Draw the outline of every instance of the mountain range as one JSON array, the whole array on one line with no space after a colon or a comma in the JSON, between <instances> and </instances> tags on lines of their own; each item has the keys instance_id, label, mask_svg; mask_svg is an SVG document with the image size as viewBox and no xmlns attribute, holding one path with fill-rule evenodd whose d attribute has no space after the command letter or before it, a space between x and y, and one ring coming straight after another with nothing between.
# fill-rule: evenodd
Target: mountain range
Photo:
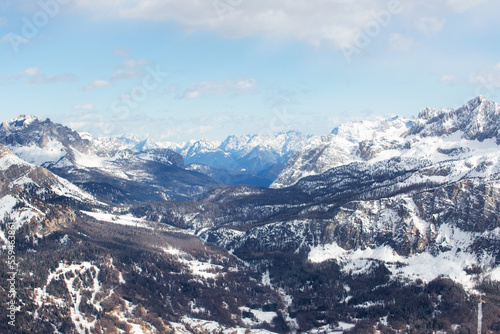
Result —
<instances>
[{"instance_id":1,"label":"mountain range","mask_svg":"<svg viewBox=\"0 0 500 334\"><path fill-rule=\"evenodd\" d=\"M4 318L0 323L2 333L430 333L476 333L480 318L484 332L500 332L500 104L479 96L457 109L424 109L414 118L395 117L345 123L326 136L305 135L296 131L267 136L229 136L224 142L192 141L183 144L157 143L127 135L117 138L95 138L47 120L25 115L0 125L0 201L2 257L0 263L3 274L13 270L7 256L10 230L15 229L16 298L10 298L7 290L0 291L2 301L12 299L17 307L14 327Z\"/></svg>"},{"instance_id":2,"label":"mountain range","mask_svg":"<svg viewBox=\"0 0 500 334\"><path fill-rule=\"evenodd\" d=\"M140 202L158 201L168 199L191 199L220 184L220 183L200 173L184 169L183 157L170 150L142 145L140 150L124 141L116 138L94 138L86 133L82 135L60 124L56 124L47 119L43 121L33 116L22 115L16 119L0 124L0 143L6 145L21 158L31 163L44 167L94 195L114 203L129 204Z\"/></svg>"},{"instance_id":3,"label":"mountain range","mask_svg":"<svg viewBox=\"0 0 500 334\"><path fill-rule=\"evenodd\" d=\"M269 186L279 174L293 153L302 149L307 145L317 140L317 136L307 135L297 131L278 133L273 136L267 135L259 135L229 136L222 142L203 140L192 140L182 144L162 143L158 145L169 148L182 155L186 164L190 165L189 169L199 170L226 184L233 185L241 183L260 186Z\"/></svg>"}]
</instances>

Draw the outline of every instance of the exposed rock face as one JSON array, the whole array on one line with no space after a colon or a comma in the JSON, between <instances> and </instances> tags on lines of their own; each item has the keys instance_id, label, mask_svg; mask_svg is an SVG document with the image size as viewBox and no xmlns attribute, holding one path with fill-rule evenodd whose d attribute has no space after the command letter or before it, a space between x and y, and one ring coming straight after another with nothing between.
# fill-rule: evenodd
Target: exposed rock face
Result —
<instances>
[{"instance_id":1,"label":"exposed rock face","mask_svg":"<svg viewBox=\"0 0 500 334\"><path fill-rule=\"evenodd\" d=\"M463 179L453 182L446 182L447 174L442 175L443 180L430 182L417 181L429 174L434 175L445 173L446 169L434 170L430 168L399 170L396 163L389 169L362 169L354 164L343 168L334 169L323 175L304 179L292 188L277 190L242 187L224 191L215 191L196 203L186 205L178 204L161 208L145 208L145 212L137 211L139 215L156 213L165 222L185 228L201 230L206 238L236 251L235 245L248 245L239 251L247 251L252 249L287 250L335 242L345 249L362 249L389 244L399 255L408 256L434 249L437 243L436 236L441 226L448 225L470 234L471 241L478 235L498 228L500 207L499 194L500 184L499 180ZM234 226L234 234L230 226Z\"/></svg>"},{"instance_id":2,"label":"exposed rock face","mask_svg":"<svg viewBox=\"0 0 500 334\"><path fill-rule=\"evenodd\" d=\"M425 109L420 112L417 120L408 133L414 135L418 134L423 137L432 136L441 136L461 131L463 138L470 140L476 140L483 141L491 138L495 138L497 144L500 144L500 105L481 96L479 96L457 110L447 108L439 110L433 109Z\"/></svg>"},{"instance_id":3,"label":"exposed rock face","mask_svg":"<svg viewBox=\"0 0 500 334\"><path fill-rule=\"evenodd\" d=\"M16 230L23 229L28 239L35 240L41 236L48 235L69 226L76 221L76 208L88 205L98 205L99 202L90 195L44 168L30 164L20 159L6 147L0 144L0 201L2 205L0 216L3 232L2 239L5 240L7 231L6 224L13 223Z\"/></svg>"},{"instance_id":4,"label":"exposed rock face","mask_svg":"<svg viewBox=\"0 0 500 334\"><path fill-rule=\"evenodd\" d=\"M24 146L29 147L35 146L41 148L45 148L51 143L55 143L60 144L58 148L65 150L65 153L71 155L72 148L84 153L90 153L92 149L91 144L88 140L82 139L77 132L63 125L53 123L49 118L43 121L34 116L22 115L21 116L8 122L3 122L0 126L0 143L12 147Z\"/></svg>"}]
</instances>

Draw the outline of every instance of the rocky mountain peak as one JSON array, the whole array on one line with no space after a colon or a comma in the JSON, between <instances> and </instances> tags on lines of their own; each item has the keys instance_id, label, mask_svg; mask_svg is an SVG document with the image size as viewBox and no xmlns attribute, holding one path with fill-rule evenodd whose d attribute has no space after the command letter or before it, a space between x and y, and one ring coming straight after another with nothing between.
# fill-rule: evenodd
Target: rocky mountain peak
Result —
<instances>
[{"instance_id":1,"label":"rocky mountain peak","mask_svg":"<svg viewBox=\"0 0 500 334\"><path fill-rule=\"evenodd\" d=\"M42 121L37 117L33 115L29 115L23 114L18 117L9 121L10 122L4 122L11 126L18 127L23 127L28 126L34 122L38 123Z\"/></svg>"},{"instance_id":2,"label":"rocky mountain peak","mask_svg":"<svg viewBox=\"0 0 500 334\"><path fill-rule=\"evenodd\" d=\"M420 111L418 115L418 119L423 120L431 120L439 117L452 111L454 110L448 108L438 109L426 107Z\"/></svg>"},{"instance_id":3,"label":"rocky mountain peak","mask_svg":"<svg viewBox=\"0 0 500 334\"><path fill-rule=\"evenodd\" d=\"M140 144L139 143L143 140L140 138L132 134L127 133L117 138L118 139L127 144L134 145Z\"/></svg>"},{"instance_id":4,"label":"rocky mountain peak","mask_svg":"<svg viewBox=\"0 0 500 334\"><path fill-rule=\"evenodd\" d=\"M462 132L461 136L466 139L483 141L487 139L495 138L497 143L500 144L500 105L487 99L483 96L479 96L471 100L461 107L455 110L449 108L437 109L426 108L420 112L417 120L411 128L409 132L410 135L419 135L423 137L447 135L458 131Z\"/></svg>"},{"instance_id":5,"label":"rocky mountain peak","mask_svg":"<svg viewBox=\"0 0 500 334\"><path fill-rule=\"evenodd\" d=\"M74 146L85 146L89 144L89 142L83 140L77 132L63 125L54 123L48 118L43 121L35 116L20 115L20 116L8 122L3 122L0 128L0 138L8 145L35 145L43 148L48 141L54 141L65 142Z\"/></svg>"},{"instance_id":6,"label":"rocky mountain peak","mask_svg":"<svg viewBox=\"0 0 500 334\"><path fill-rule=\"evenodd\" d=\"M459 138L466 140L483 142L488 139L495 139L497 144L500 144L500 104L491 101L482 96L478 96L456 110L449 108L438 109L426 108L420 111L417 119L408 119L401 117L348 122L335 128L328 137L321 141L315 142L293 155L271 187L278 188L292 185L305 176L321 174L331 168L357 161L376 161L396 156L426 157L436 159L441 153L448 159L470 150L455 140ZM434 146L438 148L435 155L430 153ZM457 137L449 138L451 134L456 134Z\"/></svg>"}]
</instances>

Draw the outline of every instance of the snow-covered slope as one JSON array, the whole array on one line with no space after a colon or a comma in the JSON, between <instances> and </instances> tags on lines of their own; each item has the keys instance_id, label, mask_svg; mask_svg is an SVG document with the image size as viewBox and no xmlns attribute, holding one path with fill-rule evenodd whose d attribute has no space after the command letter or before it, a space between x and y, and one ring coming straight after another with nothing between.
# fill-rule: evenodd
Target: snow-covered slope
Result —
<instances>
[{"instance_id":1,"label":"snow-covered slope","mask_svg":"<svg viewBox=\"0 0 500 334\"><path fill-rule=\"evenodd\" d=\"M29 189L38 195L47 194L72 198L83 203L96 203L96 200L91 195L72 184L65 179L53 174L44 168L31 164L21 159L6 147L0 144L0 172L2 176L1 188L2 192L9 191L25 191Z\"/></svg>"},{"instance_id":2,"label":"snow-covered slope","mask_svg":"<svg viewBox=\"0 0 500 334\"><path fill-rule=\"evenodd\" d=\"M321 174L331 168L357 161L361 161L372 158L378 153L389 148L402 148L403 141L400 136L411 125L411 121L400 117L389 119L381 119L373 121L365 121L351 122L344 124L333 130L331 134L326 137L322 137L318 140L312 142L300 151L297 151L290 159L285 168L270 187L277 188L287 186L294 184L301 178L311 175Z\"/></svg>"},{"instance_id":3,"label":"snow-covered slope","mask_svg":"<svg viewBox=\"0 0 500 334\"><path fill-rule=\"evenodd\" d=\"M0 145L0 220L1 224L0 239L4 241L4 248L7 240L7 233L21 229L25 225L29 225L32 235L41 236L52 231L56 225L64 224L75 219L75 212L60 204L71 205L75 207L82 206L106 206L89 194L66 180L53 174L44 168L26 162L18 157L5 146Z\"/></svg>"},{"instance_id":4,"label":"snow-covered slope","mask_svg":"<svg viewBox=\"0 0 500 334\"><path fill-rule=\"evenodd\" d=\"M294 185L300 179L307 176L320 174L332 168L355 162L363 162L374 163L397 156L418 159L428 159L433 163L439 163L449 160L464 161L473 157L484 156L495 151L500 140L500 126L499 122L500 104L488 100L483 97L477 97L462 107L456 110L447 108L439 110L427 108L421 111L417 119L413 120L397 118L366 122L352 122L345 124L334 130L330 136L323 138L320 143L314 143L293 156L271 187L278 188Z\"/></svg>"}]
</instances>

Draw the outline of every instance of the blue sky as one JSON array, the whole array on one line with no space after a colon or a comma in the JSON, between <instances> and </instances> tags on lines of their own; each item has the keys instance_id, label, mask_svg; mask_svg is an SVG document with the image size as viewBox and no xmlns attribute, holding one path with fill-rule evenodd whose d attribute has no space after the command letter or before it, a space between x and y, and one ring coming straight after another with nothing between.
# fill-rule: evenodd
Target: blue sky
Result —
<instances>
[{"instance_id":1,"label":"blue sky","mask_svg":"<svg viewBox=\"0 0 500 334\"><path fill-rule=\"evenodd\" d=\"M458 107L478 94L500 102L500 2L484 0L289 0L140 0L0 0L0 74L1 120L9 120L21 114L33 114L97 135L117 135L128 133L160 141L180 141L203 138L221 140L231 134L275 133L295 129L314 134L327 134L336 126L349 120L391 115L414 116L424 107Z\"/></svg>"}]
</instances>

